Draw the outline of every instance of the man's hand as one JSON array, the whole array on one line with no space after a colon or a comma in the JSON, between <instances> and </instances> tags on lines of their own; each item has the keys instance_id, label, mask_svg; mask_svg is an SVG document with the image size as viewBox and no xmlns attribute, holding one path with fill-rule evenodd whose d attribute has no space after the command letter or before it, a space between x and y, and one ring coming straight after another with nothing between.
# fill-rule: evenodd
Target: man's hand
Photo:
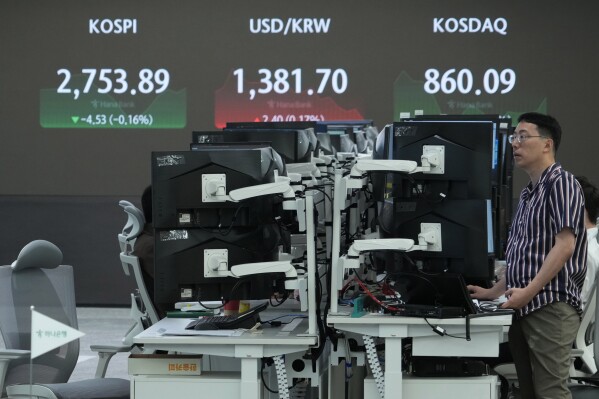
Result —
<instances>
[{"instance_id":1,"label":"man's hand","mask_svg":"<svg viewBox=\"0 0 599 399\"><path fill-rule=\"evenodd\" d=\"M479 286L472 285L468 285L467 288L469 292L471 297L476 299L483 300L493 300L492 289L486 289Z\"/></svg>"},{"instance_id":2,"label":"man's hand","mask_svg":"<svg viewBox=\"0 0 599 399\"><path fill-rule=\"evenodd\" d=\"M525 288L509 288L505 293L507 301L502 304L501 308L519 309L523 307L529 303L534 296L534 292L531 296L530 291L532 290Z\"/></svg>"}]
</instances>

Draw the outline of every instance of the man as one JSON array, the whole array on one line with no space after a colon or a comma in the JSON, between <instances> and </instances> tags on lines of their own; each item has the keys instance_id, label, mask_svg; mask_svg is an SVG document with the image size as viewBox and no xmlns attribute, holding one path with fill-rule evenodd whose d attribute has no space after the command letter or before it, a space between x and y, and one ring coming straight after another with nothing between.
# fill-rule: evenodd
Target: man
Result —
<instances>
[{"instance_id":1,"label":"man","mask_svg":"<svg viewBox=\"0 0 599 399\"><path fill-rule=\"evenodd\" d=\"M530 182L521 192L520 201L511 226L506 253L507 268L505 277L489 290L476 286L468 286L472 296L479 299L495 299L505 293L507 300L502 307L516 310L509 332L509 342L517 373L522 398L552 399L572 397L567 386L571 348L580 324L581 302L581 291L586 271L587 238L584 223L584 200L581 189L573 175L565 171L554 159L561 140L561 127L555 119L549 116L536 113L527 113L520 116L515 132L508 138L512 145L515 164L528 174Z\"/></svg>"},{"instance_id":2,"label":"man","mask_svg":"<svg viewBox=\"0 0 599 399\"><path fill-rule=\"evenodd\" d=\"M590 295L597 271L599 268L599 243L597 239L598 228L596 223L599 216L599 191L585 176L577 176L576 178L581 186L585 201L585 226L587 230L587 239L588 243L587 256L587 271L581 294L582 303L584 308L590 299Z\"/></svg>"}]
</instances>

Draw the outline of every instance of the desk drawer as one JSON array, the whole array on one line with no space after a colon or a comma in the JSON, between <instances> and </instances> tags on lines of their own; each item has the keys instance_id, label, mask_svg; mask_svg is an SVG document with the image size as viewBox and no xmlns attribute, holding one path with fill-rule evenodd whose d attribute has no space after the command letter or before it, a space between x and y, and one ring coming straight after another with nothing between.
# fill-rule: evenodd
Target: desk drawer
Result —
<instances>
[{"instance_id":1,"label":"desk drawer","mask_svg":"<svg viewBox=\"0 0 599 399\"><path fill-rule=\"evenodd\" d=\"M241 397L240 384L240 373L206 372L199 376L132 376L131 383L131 399L197 398L209 397L213 394L218 393L217 397L224 398L237 398Z\"/></svg>"},{"instance_id":2,"label":"desk drawer","mask_svg":"<svg viewBox=\"0 0 599 399\"><path fill-rule=\"evenodd\" d=\"M466 399L497 399L499 387L497 377L493 376L450 378L421 378L409 376L405 376L402 380L402 391L404 399L423 398ZM380 398L374 378L366 378L364 381L364 399Z\"/></svg>"}]
</instances>

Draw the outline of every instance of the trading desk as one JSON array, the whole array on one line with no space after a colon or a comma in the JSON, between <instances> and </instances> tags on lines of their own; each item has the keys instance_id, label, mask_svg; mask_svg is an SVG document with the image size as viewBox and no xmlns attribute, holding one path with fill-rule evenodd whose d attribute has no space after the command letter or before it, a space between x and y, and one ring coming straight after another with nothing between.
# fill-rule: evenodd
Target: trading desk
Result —
<instances>
[{"instance_id":1,"label":"trading desk","mask_svg":"<svg viewBox=\"0 0 599 399\"><path fill-rule=\"evenodd\" d=\"M304 351L318 344L318 337L306 335L307 322L303 322L291 331L285 331L281 328L267 328L254 331L247 331L239 336L188 336L164 335L165 332L183 331L190 319L165 318L133 338L135 344L143 344L145 353L158 350L171 351L187 354L199 354L232 357L241 359L241 373L232 374L213 372L202 373L198 376L180 376L132 375L131 399L147 399L173 397L195 397L202 392L206 393L211 397L228 398L261 399L262 387L259 374L262 358Z\"/></svg>"},{"instance_id":2,"label":"trading desk","mask_svg":"<svg viewBox=\"0 0 599 399\"><path fill-rule=\"evenodd\" d=\"M402 338L412 337L412 355L417 356L435 356L494 357L498 356L499 344L504 341L504 327L510 325L512 316L508 315L474 318L470 320L470 340L438 335L423 318L403 317L378 314L368 314L361 317L353 317L342 315L329 315L326 322L336 329L368 336L384 338L385 345L384 397L398 399L404 397L426 397L417 395L435 395L441 390L444 399L457 398L496 398L493 393L495 377L472 377L455 379L463 384L435 384L435 379L405 377L402 373ZM466 337L466 320L462 318L428 319L429 323L443 328L447 334L464 338ZM364 398L379 398L374 384L366 382L365 387ZM351 313L351 309L344 309L340 307L339 311ZM476 389L471 389L473 384L481 385Z\"/></svg>"}]
</instances>

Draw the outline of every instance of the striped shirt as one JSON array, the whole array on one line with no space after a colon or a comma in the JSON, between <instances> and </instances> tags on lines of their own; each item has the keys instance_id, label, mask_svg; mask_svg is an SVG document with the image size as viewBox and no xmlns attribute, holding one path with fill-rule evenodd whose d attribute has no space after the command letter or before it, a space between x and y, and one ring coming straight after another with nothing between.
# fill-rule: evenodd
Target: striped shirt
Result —
<instances>
[{"instance_id":1,"label":"striped shirt","mask_svg":"<svg viewBox=\"0 0 599 399\"><path fill-rule=\"evenodd\" d=\"M575 249L572 256L554 278L526 305L517 311L517 315L522 317L552 302L567 302L581 313L581 289L584 282L586 271L587 240L584 222L584 199L581 188L573 175L563 170L559 163L555 163L543 172L538 183L533 187L532 182L522 190L518 207L511 226L506 252L507 270L506 275L508 288L524 288L531 282L540 270L547 255L555 243L555 236L565 228L571 229L575 236Z\"/></svg>"}]
</instances>

